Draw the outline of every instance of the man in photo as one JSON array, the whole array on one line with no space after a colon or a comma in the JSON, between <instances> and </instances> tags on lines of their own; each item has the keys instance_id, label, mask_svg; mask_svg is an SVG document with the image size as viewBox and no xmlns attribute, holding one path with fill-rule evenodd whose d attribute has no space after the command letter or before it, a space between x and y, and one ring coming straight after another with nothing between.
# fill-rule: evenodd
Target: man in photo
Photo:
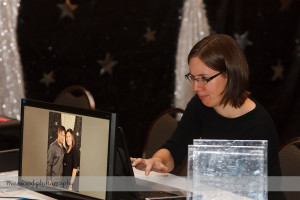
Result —
<instances>
[{"instance_id":1,"label":"man in photo","mask_svg":"<svg viewBox=\"0 0 300 200\"><path fill-rule=\"evenodd\" d=\"M56 180L62 176L63 170L63 160L65 152L64 150L63 143L65 139L65 135L66 131L64 126L59 126L57 130L57 132L58 138L51 144L49 146L47 157L47 179L50 183L53 182L53 177L56 177Z\"/></svg>"}]
</instances>

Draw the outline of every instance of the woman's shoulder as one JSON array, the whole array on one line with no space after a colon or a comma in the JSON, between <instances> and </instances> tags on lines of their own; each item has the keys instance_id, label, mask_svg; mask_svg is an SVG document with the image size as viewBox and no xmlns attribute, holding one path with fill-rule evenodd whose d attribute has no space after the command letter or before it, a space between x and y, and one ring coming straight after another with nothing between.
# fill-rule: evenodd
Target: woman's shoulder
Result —
<instances>
[{"instance_id":1,"label":"woman's shoulder","mask_svg":"<svg viewBox=\"0 0 300 200\"><path fill-rule=\"evenodd\" d=\"M256 120L254 121L257 121L257 123L263 126L274 126L274 123L271 116L265 107L254 98L252 97L250 98L256 105L256 106L252 113L252 118Z\"/></svg>"},{"instance_id":2,"label":"woman's shoulder","mask_svg":"<svg viewBox=\"0 0 300 200\"><path fill-rule=\"evenodd\" d=\"M74 147L72 147L71 151L74 152L78 151L78 149L75 145Z\"/></svg>"},{"instance_id":3,"label":"woman's shoulder","mask_svg":"<svg viewBox=\"0 0 300 200\"><path fill-rule=\"evenodd\" d=\"M253 97L249 97L255 104L256 105L254 111L257 113L268 115L269 115L269 114L265 107L257 100Z\"/></svg>"},{"instance_id":4,"label":"woman's shoulder","mask_svg":"<svg viewBox=\"0 0 300 200\"><path fill-rule=\"evenodd\" d=\"M72 151L72 154L78 155L80 151L79 150L76 146L74 147L73 147L71 151Z\"/></svg>"}]
</instances>

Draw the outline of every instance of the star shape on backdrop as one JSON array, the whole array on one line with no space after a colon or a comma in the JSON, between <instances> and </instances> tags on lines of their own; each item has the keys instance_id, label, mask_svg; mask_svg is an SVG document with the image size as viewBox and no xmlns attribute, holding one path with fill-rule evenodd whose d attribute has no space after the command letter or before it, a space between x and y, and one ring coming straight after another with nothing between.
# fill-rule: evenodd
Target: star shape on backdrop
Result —
<instances>
[{"instance_id":1,"label":"star shape on backdrop","mask_svg":"<svg viewBox=\"0 0 300 200\"><path fill-rule=\"evenodd\" d=\"M284 68L281 63L281 60L279 60L277 65L271 66L272 70L273 68L274 74L272 78L272 81L274 81L279 78L282 79L283 79L283 74Z\"/></svg>"},{"instance_id":2,"label":"star shape on backdrop","mask_svg":"<svg viewBox=\"0 0 300 200\"><path fill-rule=\"evenodd\" d=\"M289 10L290 5L292 1L293 0L280 0L281 4L280 11Z\"/></svg>"},{"instance_id":3,"label":"star shape on backdrop","mask_svg":"<svg viewBox=\"0 0 300 200\"><path fill-rule=\"evenodd\" d=\"M49 87L50 84L55 82L55 79L53 78L54 72L52 71L48 73L43 73L43 77L44 78L40 79L40 83L44 83L46 87Z\"/></svg>"},{"instance_id":4,"label":"star shape on backdrop","mask_svg":"<svg viewBox=\"0 0 300 200\"><path fill-rule=\"evenodd\" d=\"M58 124L58 122L55 122L56 127Z\"/></svg>"},{"instance_id":5,"label":"star shape on backdrop","mask_svg":"<svg viewBox=\"0 0 300 200\"><path fill-rule=\"evenodd\" d=\"M57 4L57 5L61 10L62 12L60 18L63 18L67 16L74 20L75 19L73 11L79 6L75 4L73 4L69 1L71 0L66 0L64 4Z\"/></svg>"},{"instance_id":6,"label":"star shape on backdrop","mask_svg":"<svg viewBox=\"0 0 300 200\"><path fill-rule=\"evenodd\" d=\"M80 133L78 132L77 131L76 136L79 137Z\"/></svg>"},{"instance_id":7,"label":"star shape on backdrop","mask_svg":"<svg viewBox=\"0 0 300 200\"><path fill-rule=\"evenodd\" d=\"M151 30L150 28L147 28L147 33L146 33L143 35L147 42L155 41L156 40L155 36L156 32L155 30Z\"/></svg>"},{"instance_id":8,"label":"star shape on backdrop","mask_svg":"<svg viewBox=\"0 0 300 200\"><path fill-rule=\"evenodd\" d=\"M249 45L249 46L253 45L253 42L249 40L248 39L249 32L247 31L241 35L237 34L234 34L235 39L238 44L239 44L242 49L243 49L247 48L245 47Z\"/></svg>"},{"instance_id":9,"label":"star shape on backdrop","mask_svg":"<svg viewBox=\"0 0 300 200\"><path fill-rule=\"evenodd\" d=\"M106 73L109 73L107 74L112 75L112 71L114 67L118 62L118 61L111 60L113 59L110 56L110 52L109 54L107 51L106 56L104 60L97 60L97 63L101 65L102 67L100 71L100 76Z\"/></svg>"}]
</instances>

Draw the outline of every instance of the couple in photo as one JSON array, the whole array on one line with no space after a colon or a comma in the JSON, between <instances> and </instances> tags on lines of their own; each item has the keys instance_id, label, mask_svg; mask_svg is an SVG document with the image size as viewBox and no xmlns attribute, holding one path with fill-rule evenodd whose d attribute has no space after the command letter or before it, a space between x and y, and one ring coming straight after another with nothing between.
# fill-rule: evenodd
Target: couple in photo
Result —
<instances>
[{"instance_id":1,"label":"couple in photo","mask_svg":"<svg viewBox=\"0 0 300 200\"><path fill-rule=\"evenodd\" d=\"M59 126L57 130L57 139L51 144L49 146L47 157L47 179L50 183L54 181L54 177L56 181L61 181L63 186L69 190L78 191L78 177L75 177L78 175L79 163L80 158L79 157L79 151L75 145L75 138L73 130L71 129L66 130L64 126Z\"/></svg>"}]
</instances>

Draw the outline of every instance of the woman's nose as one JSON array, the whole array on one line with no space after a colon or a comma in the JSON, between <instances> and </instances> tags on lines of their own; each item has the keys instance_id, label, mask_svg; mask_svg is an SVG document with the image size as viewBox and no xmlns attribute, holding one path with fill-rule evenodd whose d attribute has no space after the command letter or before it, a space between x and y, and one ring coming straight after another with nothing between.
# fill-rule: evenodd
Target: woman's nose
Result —
<instances>
[{"instance_id":1,"label":"woman's nose","mask_svg":"<svg viewBox=\"0 0 300 200\"><path fill-rule=\"evenodd\" d=\"M196 91L203 90L204 89L204 85L200 82L199 83L196 81L194 81L193 84L193 90Z\"/></svg>"}]
</instances>

